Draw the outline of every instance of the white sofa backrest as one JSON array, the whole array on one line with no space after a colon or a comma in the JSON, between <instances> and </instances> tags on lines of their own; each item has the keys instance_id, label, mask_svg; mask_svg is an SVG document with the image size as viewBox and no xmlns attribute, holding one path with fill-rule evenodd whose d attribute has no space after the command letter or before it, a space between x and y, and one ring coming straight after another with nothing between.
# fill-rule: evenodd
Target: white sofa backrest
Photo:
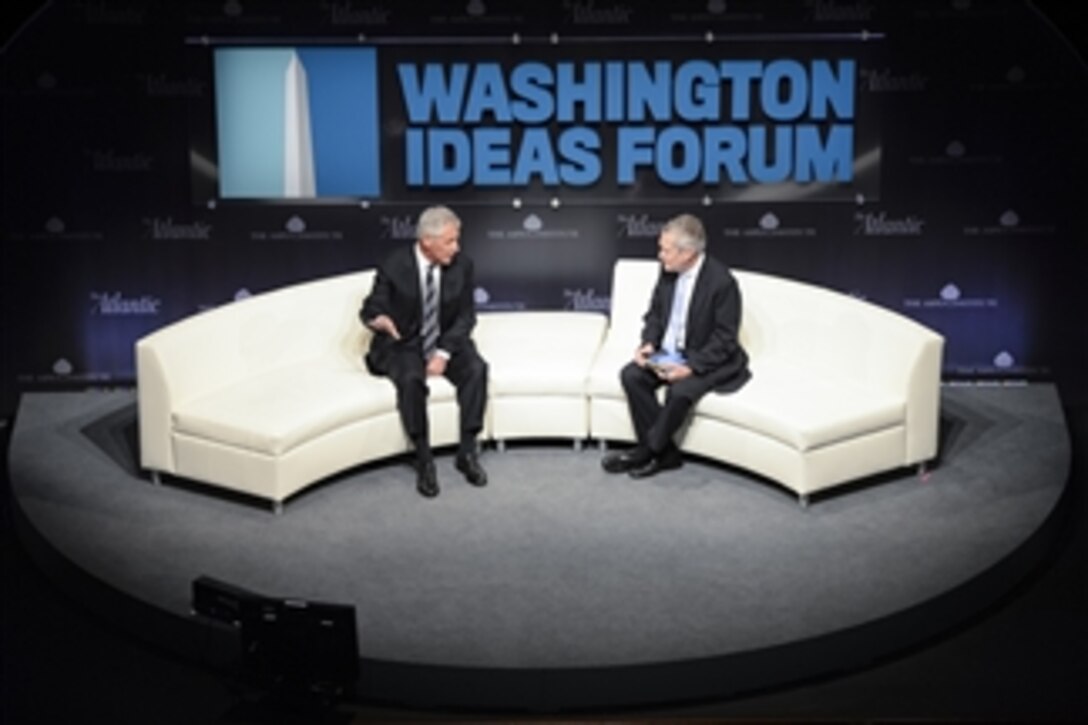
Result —
<instances>
[{"instance_id":1,"label":"white sofa backrest","mask_svg":"<svg viewBox=\"0 0 1088 725\"><path fill-rule=\"evenodd\" d=\"M648 308L651 295L659 275L660 265L656 260L638 259L618 259L614 266L612 280L608 334L606 344L619 346L632 351L638 346L643 325L643 318Z\"/></svg>"},{"instance_id":2,"label":"white sofa backrest","mask_svg":"<svg viewBox=\"0 0 1088 725\"><path fill-rule=\"evenodd\" d=\"M914 373L921 347L937 345L938 355L942 342L939 335L903 316L872 304L828 289L779 277L735 269L733 273L741 289L742 298L741 343L750 356L752 369L757 373L761 362L778 361L803 364L819 374L853 379L899 390ZM661 265L654 259L620 259L614 266L609 343L634 348L638 343L642 322Z\"/></svg>"},{"instance_id":3,"label":"white sofa backrest","mask_svg":"<svg viewBox=\"0 0 1088 725\"><path fill-rule=\"evenodd\" d=\"M143 464L160 470L173 471L172 449L170 445L171 413L187 401L272 370L307 361L327 361L331 365L360 367L371 336L358 320L358 312L373 283L373 269L287 287L234 302L180 320L138 340L136 354Z\"/></svg>"},{"instance_id":4,"label":"white sofa backrest","mask_svg":"<svg viewBox=\"0 0 1088 725\"><path fill-rule=\"evenodd\" d=\"M742 291L743 307L741 339L757 371L759 362L777 360L799 363L822 376L849 379L898 390L913 373L913 369L926 345L940 343L940 336L904 316L873 304L832 290L783 278L736 269L735 274Z\"/></svg>"},{"instance_id":5,"label":"white sofa backrest","mask_svg":"<svg viewBox=\"0 0 1088 725\"><path fill-rule=\"evenodd\" d=\"M529 358L545 361L591 361L598 350L607 325L605 316L596 312L566 311L518 311L514 312L485 312L477 314L477 325L473 336L480 350L489 363L508 362L515 364Z\"/></svg>"},{"instance_id":6,"label":"white sofa backrest","mask_svg":"<svg viewBox=\"0 0 1088 725\"><path fill-rule=\"evenodd\" d=\"M162 364L174 366L169 375L176 402L217 389L236 380L312 359L337 359L346 364L358 364L370 335L358 321L358 311L373 282L372 270L290 286L230 303L178 321L140 340L136 349L155 351Z\"/></svg>"}]
</instances>

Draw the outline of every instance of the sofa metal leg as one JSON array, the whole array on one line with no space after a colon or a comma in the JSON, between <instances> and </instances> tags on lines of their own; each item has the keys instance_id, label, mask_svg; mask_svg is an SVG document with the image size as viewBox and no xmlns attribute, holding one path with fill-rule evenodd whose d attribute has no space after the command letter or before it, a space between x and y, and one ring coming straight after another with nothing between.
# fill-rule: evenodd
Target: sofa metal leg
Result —
<instances>
[{"instance_id":1,"label":"sofa metal leg","mask_svg":"<svg viewBox=\"0 0 1088 725\"><path fill-rule=\"evenodd\" d=\"M598 450L603 453L607 451L607 445L608 447L607 441L603 439L598 439Z\"/></svg>"},{"instance_id":2,"label":"sofa metal leg","mask_svg":"<svg viewBox=\"0 0 1088 725\"><path fill-rule=\"evenodd\" d=\"M808 494L799 494L799 504L802 509L808 509L810 502L810 498Z\"/></svg>"},{"instance_id":3,"label":"sofa metal leg","mask_svg":"<svg viewBox=\"0 0 1088 725\"><path fill-rule=\"evenodd\" d=\"M496 439L495 444L496 442L496 450L501 453L505 452L505 440L501 439Z\"/></svg>"},{"instance_id":4,"label":"sofa metal leg","mask_svg":"<svg viewBox=\"0 0 1088 725\"><path fill-rule=\"evenodd\" d=\"M156 486L162 486L161 473L157 470L150 470L150 479L152 484Z\"/></svg>"},{"instance_id":5,"label":"sofa metal leg","mask_svg":"<svg viewBox=\"0 0 1088 725\"><path fill-rule=\"evenodd\" d=\"M578 439L574 439L572 443L573 443L573 450L576 452L580 452L582 449L582 440Z\"/></svg>"},{"instance_id":6,"label":"sofa metal leg","mask_svg":"<svg viewBox=\"0 0 1088 725\"><path fill-rule=\"evenodd\" d=\"M278 516L282 515L284 508L282 501L272 501L272 511L274 515Z\"/></svg>"},{"instance_id":7,"label":"sofa metal leg","mask_svg":"<svg viewBox=\"0 0 1088 725\"><path fill-rule=\"evenodd\" d=\"M920 481L925 482L929 480L931 473L927 462L923 461L917 465L917 475Z\"/></svg>"}]
</instances>

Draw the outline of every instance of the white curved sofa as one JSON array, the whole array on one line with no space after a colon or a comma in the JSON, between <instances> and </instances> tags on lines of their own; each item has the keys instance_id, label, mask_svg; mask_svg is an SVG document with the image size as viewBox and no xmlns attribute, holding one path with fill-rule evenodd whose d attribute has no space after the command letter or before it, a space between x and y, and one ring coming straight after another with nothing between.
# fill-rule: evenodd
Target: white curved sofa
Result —
<instances>
[{"instance_id":1,"label":"white curved sofa","mask_svg":"<svg viewBox=\"0 0 1088 725\"><path fill-rule=\"evenodd\" d=\"M301 489L341 470L411 450L396 410L394 387L388 379L370 375L362 361L372 333L358 322L358 310L373 285L374 271L369 270L278 289L200 313L158 330L136 342L136 357L141 464L158 481L162 472L267 499L277 506ZM589 435L589 419L584 380L603 339L607 322L602 314L577 312L480 313L474 337L489 366L489 401L481 438L499 440L563 436L579 442ZM444 377L429 380L430 437L434 447L457 443L459 428L455 389Z\"/></svg>"},{"instance_id":2,"label":"white curved sofa","mask_svg":"<svg viewBox=\"0 0 1088 725\"><path fill-rule=\"evenodd\" d=\"M752 379L739 391L729 394L710 393L699 402L679 441L682 450L752 470L793 490L806 505L810 494L875 473L929 461L937 453L942 337L907 318L877 306L837 292L781 278L734 269L742 297L741 342L749 356ZM591 436L601 440L634 440L634 433L616 370L630 360L639 340L644 312L658 274L658 263L647 260L620 260L614 269L610 330L589 378Z\"/></svg>"},{"instance_id":3,"label":"white curved sofa","mask_svg":"<svg viewBox=\"0 0 1088 725\"><path fill-rule=\"evenodd\" d=\"M393 385L386 379L369 375L361 361L372 334L358 322L358 311L374 280L369 270L278 289L188 317L140 339L136 347L141 464L157 482L161 472L264 498L278 510L288 497L317 481L362 463L406 452L411 448L397 415ZM741 336L751 358L753 380L732 396L711 394L701 401L680 440L683 450L750 469L782 484L801 496L883 470L924 462L936 454L940 368L943 339L908 319L856 299L811 286L738 270L744 305ZM611 318L590 311L479 313L474 338L489 367L488 407L481 439L560 438L631 441L633 434L618 376L637 344L642 319L659 267L654 260L619 260L614 268ZM444 377L430 380L431 439L434 447L457 443L458 419L455 391Z\"/></svg>"}]
</instances>

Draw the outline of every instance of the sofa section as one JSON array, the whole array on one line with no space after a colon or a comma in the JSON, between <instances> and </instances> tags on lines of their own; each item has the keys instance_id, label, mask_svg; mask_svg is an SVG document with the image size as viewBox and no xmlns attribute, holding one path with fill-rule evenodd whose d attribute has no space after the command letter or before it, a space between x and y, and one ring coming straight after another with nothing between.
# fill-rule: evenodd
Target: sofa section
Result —
<instances>
[{"instance_id":1,"label":"sofa section","mask_svg":"<svg viewBox=\"0 0 1088 725\"><path fill-rule=\"evenodd\" d=\"M156 478L163 472L270 500L278 508L285 499L321 479L359 464L407 452L410 446L397 416L394 387L387 379L370 375L362 361L372 334L360 324L357 313L374 280L369 270L281 288L192 316L150 334L136 345L141 463ZM743 270L734 271L744 297L740 337L750 357L753 378L735 394L707 394L696 407L679 440L682 450L753 471L795 492L804 504L812 493L885 470L922 463L936 456L942 337L907 318L861 300L807 284ZM618 374L638 347L643 315L661 268L655 260L621 259L614 265L610 314L567 311L481 312L473 336L489 367L488 404L481 439L503 443L518 439L565 438L578 446L585 440L631 442L634 436ZM454 387L442 377L429 380L432 446L456 444L459 418Z\"/></svg>"}]
</instances>

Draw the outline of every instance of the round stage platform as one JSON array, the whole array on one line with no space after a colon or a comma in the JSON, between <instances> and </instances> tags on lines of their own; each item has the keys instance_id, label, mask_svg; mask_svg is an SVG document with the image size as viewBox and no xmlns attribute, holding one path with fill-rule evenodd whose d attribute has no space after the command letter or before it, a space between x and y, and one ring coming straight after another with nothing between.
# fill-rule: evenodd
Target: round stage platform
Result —
<instances>
[{"instance_id":1,"label":"round stage platform","mask_svg":"<svg viewBox=\"0 0 1088 725\"><path fill-rule=\"evenodd\" d=\"M801 508L792 493L743 471L692 459L681 470L639 481L602 472L598 450L553 443L516 444L481 457L492 482L482 490L467 485L446 456L439 456L440 497L425 501L414 490L414 472L403 458L361 467L300 493L276 516L266 505L179 480L155 487L139 470L134 392L27 393L21 401L8 461L21 535L38 562L65 587L140 634L215 666L229 666L238 653L237 629L190 613L192 581L205 575L260 594L355 606L360 665L355 695L362 701L449 708L553 710L637 706L723 698L868 665L962 623L1015 586L1044 553L1066 489L1070 460L1068 435L1053 385L947 386L942 391L941 458L927 477L905 469L838 489Z\"/></svg>"}]
</instances>

